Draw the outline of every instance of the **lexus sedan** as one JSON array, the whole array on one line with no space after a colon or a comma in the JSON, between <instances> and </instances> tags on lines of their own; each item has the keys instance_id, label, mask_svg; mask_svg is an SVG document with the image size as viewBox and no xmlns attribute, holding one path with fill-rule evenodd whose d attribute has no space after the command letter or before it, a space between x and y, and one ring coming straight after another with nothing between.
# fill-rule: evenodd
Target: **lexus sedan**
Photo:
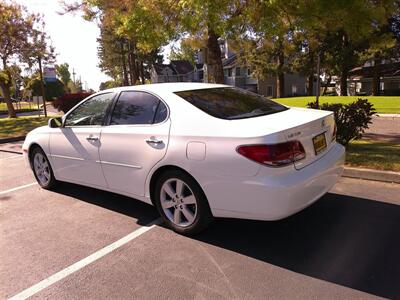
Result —
<instances>
[{"instance_id":1,"label":"lexus sedan","mask_svg":"<svg viewBox=\"0 0 400 300\"><path fill-rule=\"evenodd\" d=\"M344 147L336 142L336 126L332 112L317 110L287 107L248 91L224 85L195 83L166 83L109 89L95 94L82 101L61 118L50 119L48 125L35 129L28 134L23 146L24 154L40 186L51 190L60 180L96 188L132 197L155 206L167 225L177 232L184 234L191 234L202 230L216 217L240 218L262 220L278 220L289 216L307 207L327 192L337 181L342 174L345 154Z\"/></svg>"}]
</instances>

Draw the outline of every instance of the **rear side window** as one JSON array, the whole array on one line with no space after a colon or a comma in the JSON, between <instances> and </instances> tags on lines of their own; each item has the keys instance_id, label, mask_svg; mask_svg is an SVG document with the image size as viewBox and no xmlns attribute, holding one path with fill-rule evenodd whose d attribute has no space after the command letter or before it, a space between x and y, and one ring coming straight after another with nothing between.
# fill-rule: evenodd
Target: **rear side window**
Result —
<instances>
[{"instance_id":1,"label":"rear side window","mask_svg":"<svg viewBox=\"0 0 400 300\"><path fill-rule=\"evenodd\" d=\"M288 109L288 108L264 97L260 95L236 88L211 88L209 89L203 89L177 92L174 93L189 102L198 108L212 116L223 119L238 119L255 117L280 112Z\"/></svg>"},{"instance_id":2,"label":"rear side window","mask_svg":"<svg viewBox=\"0 0 400 300\"><path fill-rule=\"evenodd\" d=\"M110 124L113 125L136 124L153 124L160 101L157 97L147 93L138 91L127 91L121 93L118 99L113 112L112 115Z\"/></svg>"}]
</instances>

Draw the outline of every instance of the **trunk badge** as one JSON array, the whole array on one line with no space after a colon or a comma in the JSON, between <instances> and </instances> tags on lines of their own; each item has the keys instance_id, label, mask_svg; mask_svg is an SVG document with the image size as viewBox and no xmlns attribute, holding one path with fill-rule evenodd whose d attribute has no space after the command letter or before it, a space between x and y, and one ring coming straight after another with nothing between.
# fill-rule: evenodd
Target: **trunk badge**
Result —
<instances>
[{"instance_id":1,"label":"trunk badge","mask_svg":"<svg viewBox=\"0 0 400 300\"><path fill-rule=\"evenodd\" d=\"M301 132L295 132L290 134L289 133L288 138L290 138L301 135L303 133Z\"/></svg>"}]
</instances>

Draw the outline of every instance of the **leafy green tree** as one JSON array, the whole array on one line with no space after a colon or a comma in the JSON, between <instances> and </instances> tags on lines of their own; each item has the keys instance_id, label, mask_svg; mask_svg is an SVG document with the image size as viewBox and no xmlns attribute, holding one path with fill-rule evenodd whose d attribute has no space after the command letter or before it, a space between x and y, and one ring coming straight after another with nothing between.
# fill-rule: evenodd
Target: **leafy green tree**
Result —
<instances>
[{"instance_id":1,"label":"leafy green tree","mask_svg":"<svg viewBox=\"0 0 400 300\"><path fill-rule=\"evenodd\" d=\"M56 81L50 82L46 82L44 86L45 86L45 96L47 101L51 101L65 94L65 87L63 83L58 79ZM35 96L41 96L42 94L40 77L37 74L29 83L26 87L27 89L32 90L32 95Z\"/></svg>"},{"instance_id":2,"label":"leafy green tree","mask_svg":"<svg viewBox=\"0 0 400 300\"><path fill-rule=\"evenodd\" d=\"M64 63L55 66L57 75L59 77L65 88L66 92L69 92L68 87L68 85L71 80L71 74L69 70L69 65L68 63Z\"/></svg>"},{"instance_id":3,"label":"leafy green tree","mask_svg":"<svg viewBox=\"0 0 400 300\"><path fill-rule=\"evenodd\" d=\"M119 82L117 82L113 80L108 80L110 81L101 82L100 86L99 87L100 92L102 90L108 89L120 86Z\"/></svg>"},{"instance_id":4,"label":"leafy green tree","mask_svg":"<svg viewBox=\"0 0 400 300\"><path fill-rule=\"evenodd\" d=\"M183 39L180 41L180 45L178 49L178 47L172 47L171 51L168 57L169 60L186 60L193 64L195 64L195 58L196 50L193 46L193 45L189 39Z\"/></svg>"},{"instance_id":5,"label":"leafy green tree","mask_svg":"<svg viewBox=\"0 0 400 300\"><path fill-rule=\"evenodd\" d=\"M13 2L9 3L1 0L0 5L0 59L2 64L0 70L0 87L4 96L10 118L15 118L16 114L12 104L10 91L13 81L13 73L11 65L13 65L18 62L28 62L33 57L29 50L32 48L31 41L33 34L33 26L38 22L39 18L37 15L29 14L24 7Z\"/></svg>"}]
</instances>

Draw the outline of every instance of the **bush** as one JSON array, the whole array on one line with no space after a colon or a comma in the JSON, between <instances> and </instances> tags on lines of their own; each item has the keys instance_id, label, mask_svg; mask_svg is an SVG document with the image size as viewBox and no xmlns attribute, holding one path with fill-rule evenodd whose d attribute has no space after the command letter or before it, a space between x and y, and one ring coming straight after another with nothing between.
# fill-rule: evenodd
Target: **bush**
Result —
<instances>
[{"instance_id":1,"label":"bush","mask_svg":"<svg viewBox=\"0 0 400 300\"><path fill-rule=\"evenodd\" d=\"M372 117L375 113L373 106L367 99L363 99L359 98L358 100L349 104L342 104L338 103L334 104L325 103L320 105L319 109L326 110L334 112L334 115L337 127L337 141L342 144L346 146L352 139L360 139L365 130L368 129L368 124L371 124ZM315 102L311 102L307 104L307 107L312 108L317 108Z\"/></svg>"},{"instance_id":2,"label":"bush","mask_svg":"<svg viewBox=\"0 0 400 300\"><path fill-rule=\"evenodd\" d=\"M73 107L81 101L87 97L91 95L91 93L74 93L72 94L66 94L56 99L53 103L53 107L57 109L59 111L61 111L65 113L67 112Z\"/></svg>"}]
</instances>

